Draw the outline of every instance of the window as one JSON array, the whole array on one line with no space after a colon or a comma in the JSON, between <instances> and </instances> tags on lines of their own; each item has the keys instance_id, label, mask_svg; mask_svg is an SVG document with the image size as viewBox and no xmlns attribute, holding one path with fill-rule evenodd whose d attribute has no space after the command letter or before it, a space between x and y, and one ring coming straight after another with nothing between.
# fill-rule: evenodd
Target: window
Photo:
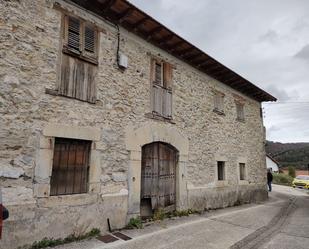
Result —
<instances>
[{"instance_id":1,"label":"window","mask_svg":"<svg viewBox=\"0 0 309 249\"><path fill-rule=\"evenodd\" d=\"M246 172L245 163L239 163L239 172L240 180L246 180Z\"/></svg>"},{"instance_id":2,"label":"window","mask_svg":"<svg viewBox=\"0 0 309 249\"><path fill-rule=\"evenodd\" d=\"M244 104L240 103L236 103L236 104L237 120L242 121L246 120L245 119L244 114Z\"/></svg>"},{"instance_id":3,"label":"window","mask_svg":"<svg viewBox=\"0 0 309 249\"><path fill-rule=\"evenodd\" d=\"M219 92L216 92L214 98L214 111L217 112L221 113L222 115L224 112L224 94Z\"/></svg>"},{"instance_id":4,"label":"window","mask_svg":"<svg viewBox=\"0 0 309 249\"><path fill-rule=\"evenodd\" d=\"M95 103L96 99L96 90L95 79L98 61L97 55L98 45L98 33L95 27L86 22L74 17L65 15L63 23L63 43L61 67L61 74L59 78L59 87L58 91L60 95L69 97L89 102Z\"/></svg>"},{"instance_id":5,"label":"window","mask_svg":"<svg viewBox=\"0 0 309 249\"><path fill-rule=\"evenodd\" d=\"M173 69L171 64L157 60L153 59L152 62L152 110L153 114L169 119L173 118L172 117L172 77Z\"/></svg>"},{"instance_id":6,"label":"window","mask_svg":"<svg viewBox=\"0 0 309 249\"><path fill-rule=\"evenodd\" d=\"M225 180L225 162L221 161L219 161L217 162L217 166L218 180L220 181Z\"/></svg>"},{"instance_id":7,"label":"window","mask_svg":"<svg viewBox=\"0 0 309 249\"><path fill-rule=\"evenodd\" d=\"M64 42L63 51L72 55L74 55L82 59L87 60L92 63L97 64L97 33L96 28L92 25L86 22L74 17L70 16L65 16L64 21L64 28L63 32L64 36Z\"/></svg>"},{"instance_id":8,"label":"window","mask_svg":"<svg viewBox=\"0 0 309 249\"><path fill-rule=\"evenodd\" d=\"M90 141L70 139L56 138L55 141L53 163L52 170L50 195L56 196L57 195L62 195L77 194L86 193L88 190L89 157L91 145Z\"/></svg>"}]
</instances>

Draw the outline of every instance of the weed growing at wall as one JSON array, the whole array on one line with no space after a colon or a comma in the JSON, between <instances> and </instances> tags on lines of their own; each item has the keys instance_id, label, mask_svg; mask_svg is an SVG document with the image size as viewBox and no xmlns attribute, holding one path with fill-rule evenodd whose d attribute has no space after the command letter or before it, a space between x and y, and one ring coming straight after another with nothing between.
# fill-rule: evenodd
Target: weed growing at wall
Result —
<instances>
[{"instance_id":1,"label":"weed growing at wall","mask_svg":"<svg viewBox=\"0 0 309 249\"><path fill-rule=\"evenodd\" d=\"M20 249L40 249L50 247L54 247L56 246L65 244L91 238L98 236L100 234L100 230L96 228L94 228L89 232L83 235L78 235L78 236L74 234L70 235L67 237L63 239L59 238L58 239L50 238L45 238L40 241L36 241L31 245L27 245L17 248Z\"/></svg>"}]
</instances>

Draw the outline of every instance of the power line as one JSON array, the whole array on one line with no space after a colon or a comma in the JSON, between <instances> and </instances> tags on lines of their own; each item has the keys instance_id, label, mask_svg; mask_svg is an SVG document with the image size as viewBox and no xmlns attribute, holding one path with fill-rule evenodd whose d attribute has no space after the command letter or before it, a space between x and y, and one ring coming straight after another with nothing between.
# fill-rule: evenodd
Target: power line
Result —
<instances>
[{"instance_id":1,"label":"power line","mask_svg":"<svg viewBox=\"0 0 309 249\"><path fill-rule=\"evenodd\" d=\"M278 104L309 104L309 101L301 101L297 102L265 102L262 104L273 104L271 105Z\"/></svg>"}]
</instances>

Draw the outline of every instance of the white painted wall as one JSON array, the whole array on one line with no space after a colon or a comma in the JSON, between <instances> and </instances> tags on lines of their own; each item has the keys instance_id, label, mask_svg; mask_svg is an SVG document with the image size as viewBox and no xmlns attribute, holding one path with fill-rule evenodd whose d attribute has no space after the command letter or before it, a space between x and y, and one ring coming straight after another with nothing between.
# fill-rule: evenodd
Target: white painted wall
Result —
<instances>
[{"instance_id":1,"label":"white painted wall","mask_svg":"<svg viewBox=\"0 0 309 249\"><path fill-rule=\"evenodd\" d=\"M278 165L267 156L266 159L266 161L267 169L271 168L272 170L272 172L278 172L279 170L279 169Z\"/></svg>"}]
</instances>

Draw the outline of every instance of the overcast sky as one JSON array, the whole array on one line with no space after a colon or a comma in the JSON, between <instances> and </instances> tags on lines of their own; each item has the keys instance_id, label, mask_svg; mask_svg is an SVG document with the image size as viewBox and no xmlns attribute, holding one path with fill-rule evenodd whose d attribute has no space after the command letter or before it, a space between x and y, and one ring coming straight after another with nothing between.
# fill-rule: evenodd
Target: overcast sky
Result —
<instances>
[{"instance_id":1,"label":"overcast sky","mask_svg":"<svg viewBox=\"0 0 309 249\"><path fill-rule=\"evenodd\" d=\"M267 129L267 139L282 142L309 142L309 0L196 0L192 1L182 0L129 0L134 4L169 28L213 57L266 91L277 97L280 103L274 104L264 104L265 125Z\"/></svg>"}]
</instances>

